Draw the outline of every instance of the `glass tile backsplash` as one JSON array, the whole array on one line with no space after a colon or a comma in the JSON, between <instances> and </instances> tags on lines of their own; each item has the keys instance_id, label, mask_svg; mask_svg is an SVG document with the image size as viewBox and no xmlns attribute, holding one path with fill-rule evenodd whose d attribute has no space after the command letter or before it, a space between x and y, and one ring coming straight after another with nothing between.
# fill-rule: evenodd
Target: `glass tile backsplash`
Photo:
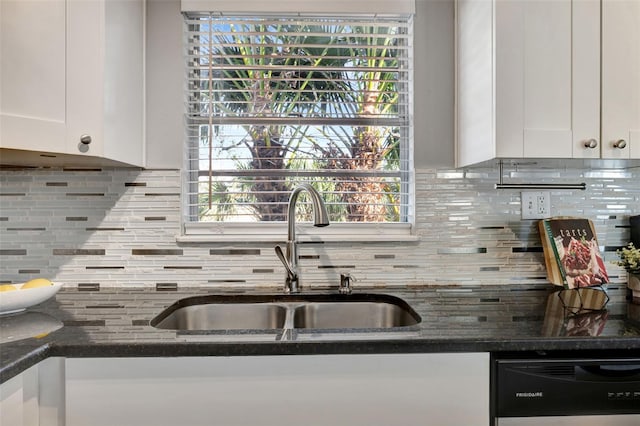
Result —
<instances>
[{"instance_id":1,"label":"glass tile backsplash","mask_svg":"<svg viewBox=\"0 0 640 426\"><path fill-rule=\"evenodd\" d=\"M257 286L280 287L285 273L270 243L251 244L213 243L184 244L175 242L180 230L180 171L167 170L90 169L0 170L0 279L4 282L22 282L35 277L44 277L83 289L95 290L102 286L144 286L165 289L187 286L225 287ZM355 287L389 286L515 284L547 282L536 220L521 220L520 190L495 190L494 185L498 180L497 167L464 171L449 169L425 169L416 171L415 232L420 239L414 242L302 244L300 248L300 265L305 285L315 287L337 284L339 273L349 272L356 278ZM626 282L626 273L610 262L616 259L615 250L629 241L629 216L640 214L640 170L542 169L533 166L505 174L511 182L587 183L587 190L551 190L552 215L587 217L594 221L599 241L613 283Z\"/></svg>"}]
</instances>

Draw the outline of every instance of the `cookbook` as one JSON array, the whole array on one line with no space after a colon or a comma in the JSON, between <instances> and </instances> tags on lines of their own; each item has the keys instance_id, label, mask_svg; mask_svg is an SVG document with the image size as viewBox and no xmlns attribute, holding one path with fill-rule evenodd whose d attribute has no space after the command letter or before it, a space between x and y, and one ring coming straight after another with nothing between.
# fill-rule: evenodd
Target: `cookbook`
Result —
<instances>
[{"instance_id":1,"label":"cookbook","mask_svg":"<svg viewBox=\"0 0 640 426\"><path fill-rule=\"evenodd\" d=\"M583 218L573 218L559 217L541 220L539 224L539 228L547 272L547 278L552 284L562 286L568 289L600 285L609 282L608 275L605 266L597 241L595 229L591 220Z\"/></svg>"}]
</instances>

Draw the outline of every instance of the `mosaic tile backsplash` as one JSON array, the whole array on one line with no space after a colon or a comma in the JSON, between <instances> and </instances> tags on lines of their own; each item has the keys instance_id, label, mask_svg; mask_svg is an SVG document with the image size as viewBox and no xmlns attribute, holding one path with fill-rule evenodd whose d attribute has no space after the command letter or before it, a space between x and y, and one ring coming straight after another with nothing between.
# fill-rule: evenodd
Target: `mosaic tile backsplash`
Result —
<instances>
[{"instance_id":1,"label":"mosaic tile backsplash","mask_svg":"<svg viewBox=\"0 0 640 426\"><path fill-rule=\"evenodd\" d=\"M177 243L176 236L180 234L180 171L169 170L92 169L0 170L0 280L4 282L22 282L35 277L45 277L79 289L94 290L102 286L141 286L169 289L188 286L227 287L283 286L284 271L273 250L273 244ZM448 169L426 169L416 171L416 242L301 244L300 263L304 284L313 288L337 284L339 273L349 272L357 279L354 287L443 285L538 284L547 282L536 220L521 220L520 191L493 189L498 177L497 167L467 171ZM626 273L610 262L617 258L615 251L629 241L629 216L640 214L640 169L613 170L601 169L539 169L533 166L528 170L521 168L504 174L512 182L587 182L587 191L551 190L552 214L586 217L594 221L612 283L625 283Z\"/></svg>"}]
</instances>

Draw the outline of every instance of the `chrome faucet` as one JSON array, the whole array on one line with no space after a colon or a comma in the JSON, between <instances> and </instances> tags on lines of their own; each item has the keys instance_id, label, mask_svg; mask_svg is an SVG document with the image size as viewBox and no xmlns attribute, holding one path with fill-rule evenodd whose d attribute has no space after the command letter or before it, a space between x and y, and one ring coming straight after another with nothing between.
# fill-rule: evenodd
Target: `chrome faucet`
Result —
<instances>
[{"instance_id":1,"label":"chrome faucet","mask_svg":"<svg viewBox=\"0 0 640 426\"><path fill-rule=\"evenodd\" d=\"M292 191L289 201L287 218L288 222L288 234L286 246L286 258L280 246L275 247L276 253L286 269L287 274L285 282L285 293L295 293L299 292L299 282L298 265L297 244L295 226L295 208L300 192L305 191L309 194L313 208L314 222L314 226L319 227L329 226L329 221L328 216L324 202L318 192L310 184L301 184Z\"/></svg>"}]
</instances>

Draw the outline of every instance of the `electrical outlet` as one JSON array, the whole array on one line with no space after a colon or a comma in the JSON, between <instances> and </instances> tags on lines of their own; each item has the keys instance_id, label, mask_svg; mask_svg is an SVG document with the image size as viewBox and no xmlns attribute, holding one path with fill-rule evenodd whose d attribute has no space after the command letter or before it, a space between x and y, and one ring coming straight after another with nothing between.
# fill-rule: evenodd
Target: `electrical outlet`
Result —
<instances>
[{"instance_id":1,"label":"electrical outlet","mask_svg":"<svg viewBox=\"0 0 640 426\"><path fill-rule=\"evenodd\" d=\"M544 192L521 192L521 199L522 219L543 219L551 216L551 211L550 192L542 191Z\"/></svg>"}]
</instances>

